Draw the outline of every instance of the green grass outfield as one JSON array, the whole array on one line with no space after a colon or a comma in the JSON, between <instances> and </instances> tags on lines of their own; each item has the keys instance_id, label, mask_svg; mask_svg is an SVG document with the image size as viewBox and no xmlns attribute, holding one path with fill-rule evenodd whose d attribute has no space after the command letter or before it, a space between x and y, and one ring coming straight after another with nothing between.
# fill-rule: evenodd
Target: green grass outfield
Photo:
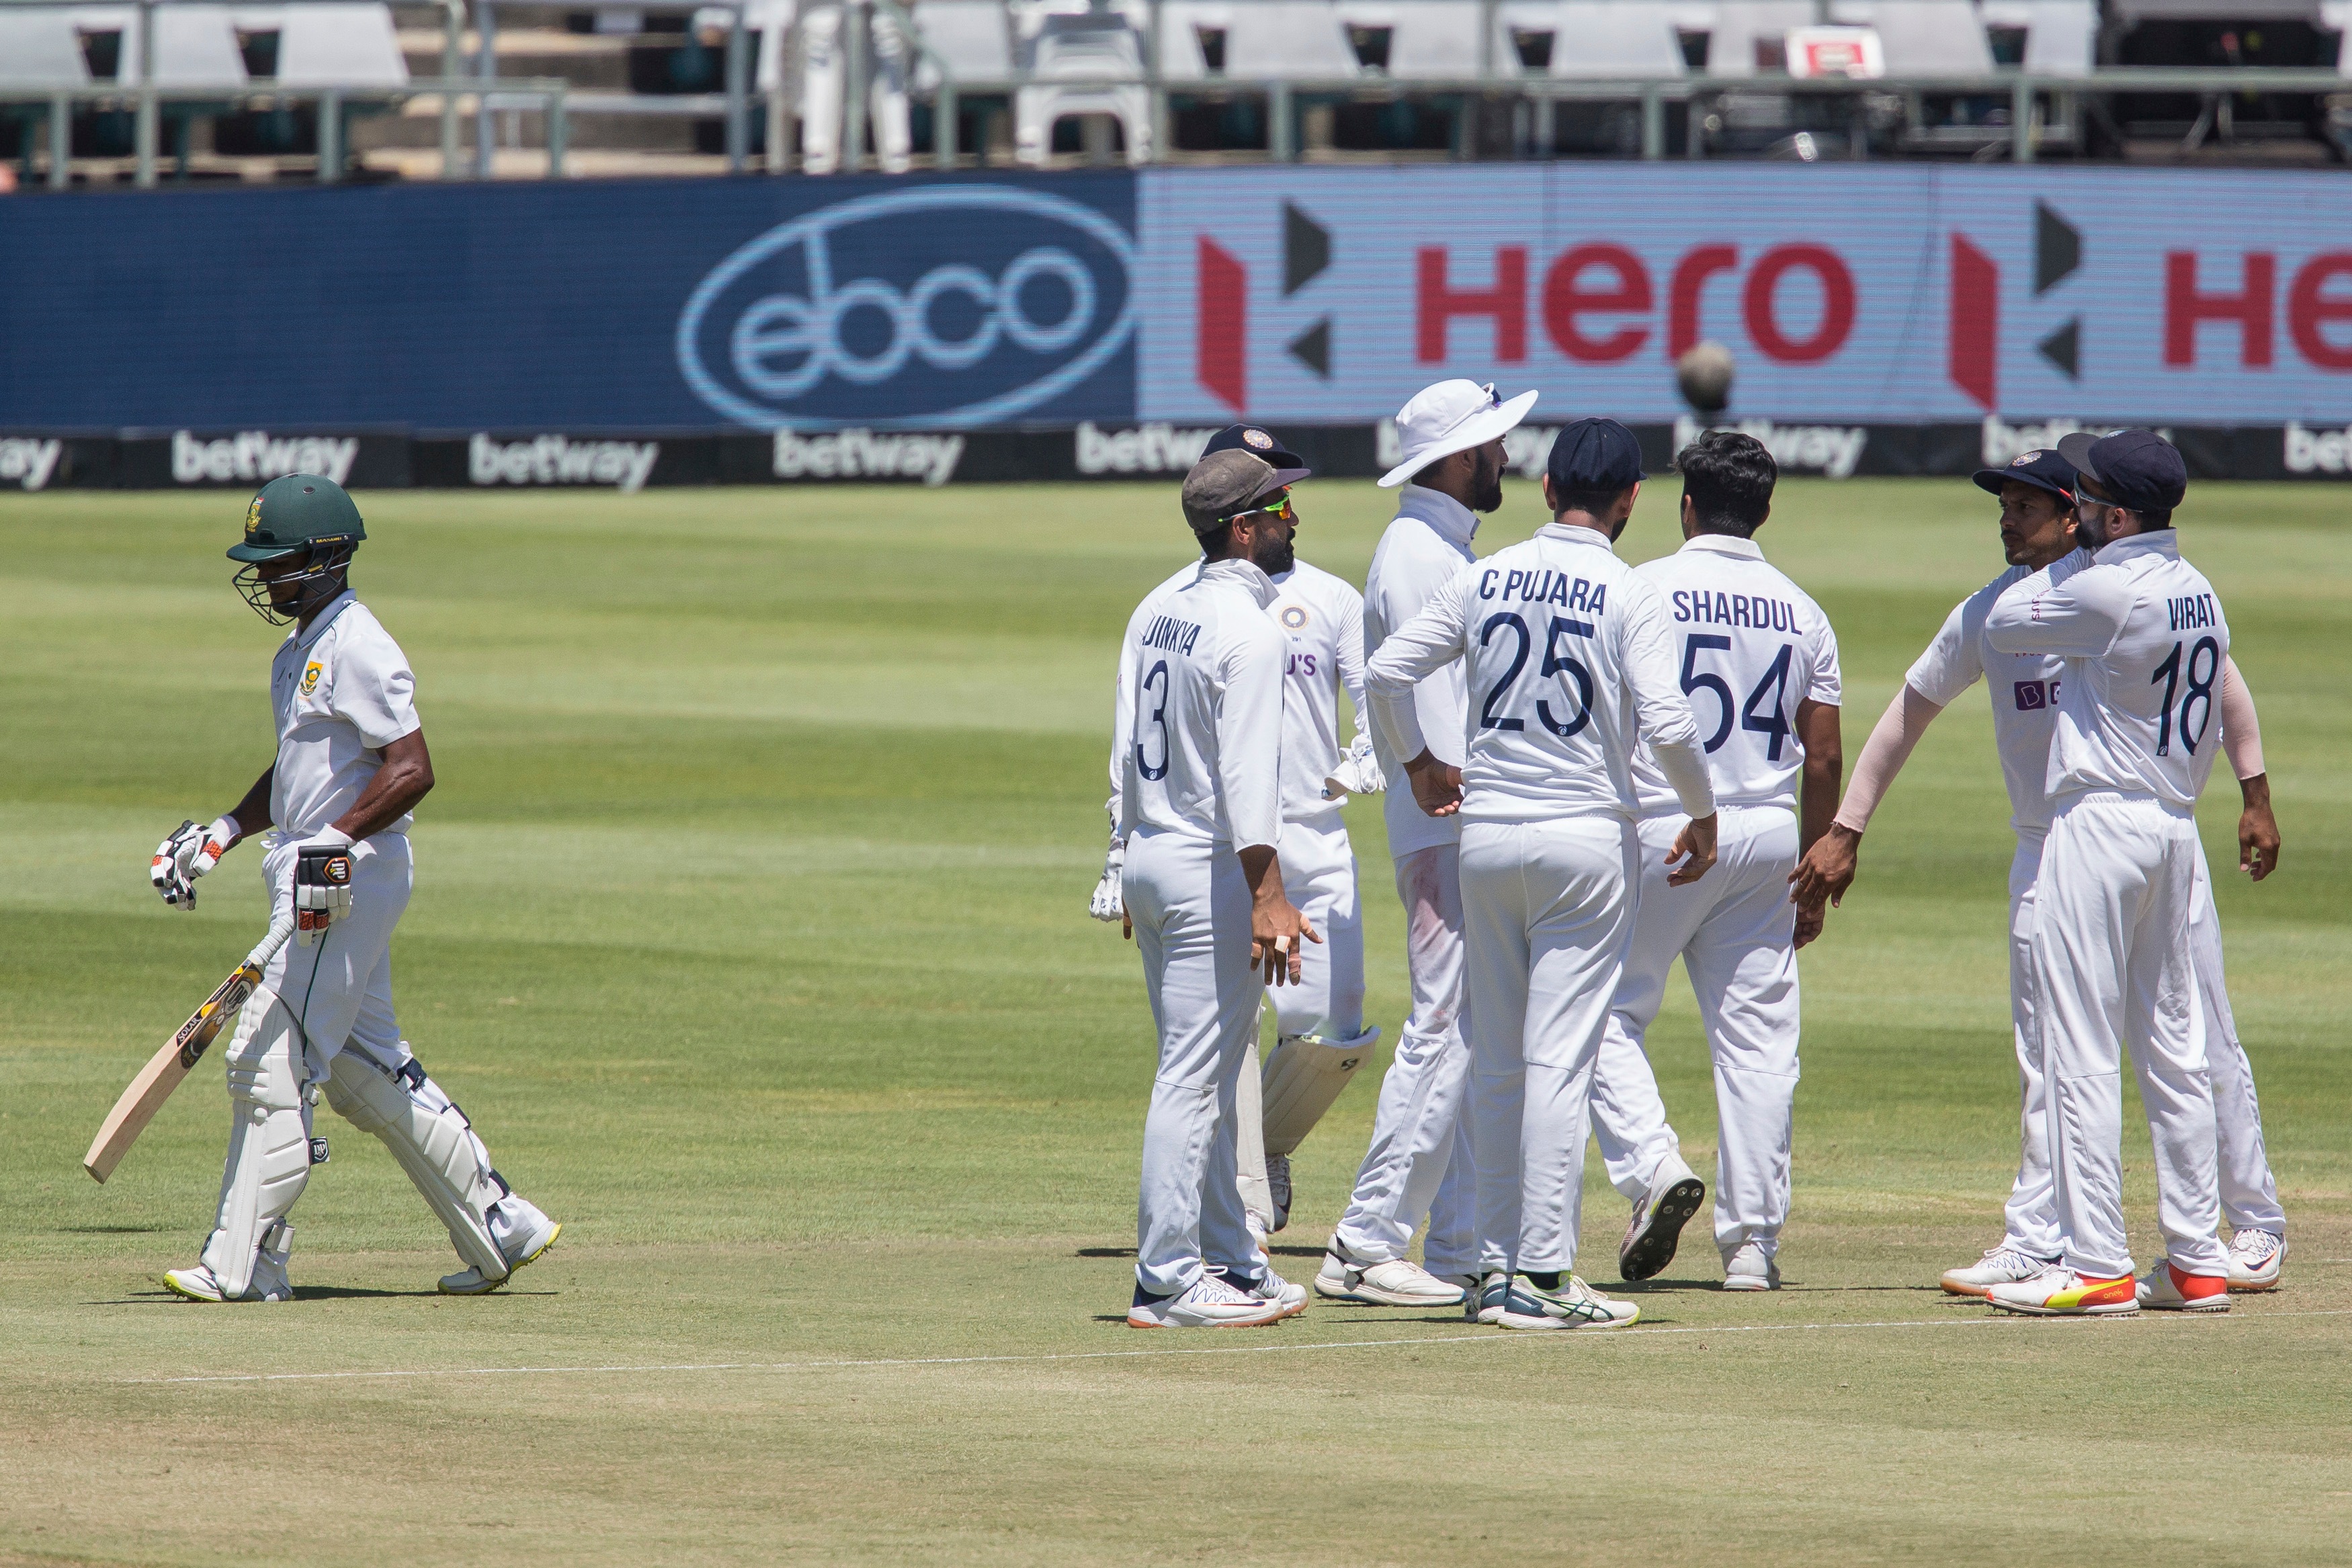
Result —
<instances>
[{"instance_id":1,"label":"green grass outfield","mask_svg":"<svg viewBox=\"0 0 2352 1568\"><path fill-rule=\"evenodd\" d=\"M1864 845L1864 879L1805 962L1807 1032L1783 1292L1724 1296L1703 1219L1628 1333L1507 1336L1441 1315L1319 1305L1279 1329L1213 1336L1127 1332L1135 1169L1153 1048L1135 954L1084 913L1099 862L1110 667L1124 616L1189 545L1166 486L370 496L358 585L412 656L440 781L416 827L417 892L395 947L405 1029L519 1186L567 1223L563 1244L496 1298L438 1299L448 1248L382 1148L322 1113L335 1151L298 1209L294 1304L205 1309L167 1298L155 1276L193 1259L211 1218L226 1122L217 1051L102 1189L78 1157L122 1083L263 928L256 850L233 854L190 917L160 905L143 871L164 831L227 808L268 758L266 630L226 583L242 495L0 498L0 948L7 1002L0 1060L0 1563L1461 1562L2343 1561L2352 1503L2352 572L2341 489L2199 486L2183 538L2227 599L2238 658L2258 695L2287 848L2273 881L2219 876L2237 1013L2255 1061L2294 1239L2286 1288L2216 1321L2022 1322L1940 1297L1934 1276L1995 1240L2016 1139L2005 992L2006 818L1982 696L1965 698L1926 740ZM1950 604L2000 569L1991 501L1960 480L1788 485L1762 542L1834 618L1845 654L1850 754ZM1284 1266L1305 1280L1364 1145L1371 1072L1304 1147ZM1374 1020L1392 1034L1405 1007L1402 942L1376 803L1356 802ZM1653 1047L1688 1154L1710 1169L1715 1120L1694 1009L1678 978ZM1389 498L1361 482L1305 489L1303 553L1360 581ZM1607 1288L1624 1207L1595 1176L1586 1258ZM2155 1239L2147 1142L2126 1136L2130 1224L2143 1260ZM1670 548L1671 483L1645 497L1625 544L1638 557ZM1523 538L1539 520L1533 486L1516 482L1483 547ZM2220 786L2202 817L2216 867L2233 865L2234 789Z\"/></svg>"}]
</instances>

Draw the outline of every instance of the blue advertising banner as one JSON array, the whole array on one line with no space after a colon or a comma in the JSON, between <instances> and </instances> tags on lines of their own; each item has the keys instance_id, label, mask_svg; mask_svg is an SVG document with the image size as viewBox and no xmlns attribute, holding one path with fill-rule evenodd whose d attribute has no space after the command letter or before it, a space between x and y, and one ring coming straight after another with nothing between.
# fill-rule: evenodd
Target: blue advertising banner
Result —
<instances>
[{"instance_id":1,"label":"blue advertising banner","mask_svg":"<svg viewBox=\"0 0 2352 1568\"><path fill-rule=\"evenodd\" d=\"M1133 416L1135 314L1134 177L1122 172L1041 177L689 180L57 195L0 205L0 429L169 427L287 430L400 426L490 431L993 426Z\"/></svg>"}]
</instances>

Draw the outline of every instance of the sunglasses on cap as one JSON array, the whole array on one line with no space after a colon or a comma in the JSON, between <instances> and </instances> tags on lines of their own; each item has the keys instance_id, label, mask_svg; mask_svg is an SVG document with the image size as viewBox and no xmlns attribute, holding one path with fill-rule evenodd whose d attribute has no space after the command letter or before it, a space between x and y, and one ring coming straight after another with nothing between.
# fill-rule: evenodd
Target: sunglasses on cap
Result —
<instances>
[{"instance_id":1,"label":"sunglasses on cap","mask_svg":"<svg viewBox=\"0 0 2352 1568\"><path fill-rule=\"evenodd\" d=\"M1294 521L1297 514L1289 491L1286 487L1272 504L1255 505L1240 511L1229 514L1218 519L1221 525L1262 513L1267 514L1281 521Z\"/></svg>"}]
</instances>

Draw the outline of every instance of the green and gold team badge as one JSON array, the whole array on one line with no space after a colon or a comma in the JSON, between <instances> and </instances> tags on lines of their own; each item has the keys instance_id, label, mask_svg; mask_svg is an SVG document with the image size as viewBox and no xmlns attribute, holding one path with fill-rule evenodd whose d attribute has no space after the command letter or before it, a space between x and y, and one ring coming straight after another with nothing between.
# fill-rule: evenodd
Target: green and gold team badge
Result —
<instances>
[{"instance_id":1,"label":"green and gold team badge","mask_svg":"<svg viewBox=\"0 0 2352 1568\"><path fill-rule=\"evenodd\" d=\"M319 662L311 662L307 665L299 684L300 694L306 696L312 695L316 688L323 670L323 664Z\"/></svg>"},{"instance_id":2,"label":"green and gold team badge","mask_svg":"<svg viewBox=\"0 0 2352 1568\"><path fill-rule=\"evenodd\" d=\"M245 525L245 537L249 542L259 530L262 506L261 497L257 493L250 504Z\"/></svg>"}]
</instances>

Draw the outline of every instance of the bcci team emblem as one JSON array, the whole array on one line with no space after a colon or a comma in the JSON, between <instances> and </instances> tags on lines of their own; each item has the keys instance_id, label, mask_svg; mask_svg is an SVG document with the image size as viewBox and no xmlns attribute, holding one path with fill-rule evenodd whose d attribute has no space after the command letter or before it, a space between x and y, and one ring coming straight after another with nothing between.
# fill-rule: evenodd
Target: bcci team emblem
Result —
<instances>
[{"instance_id":1,"label":"bcci team emblem","mask_svg":"<svg viewBox=\"0 0 2352 1568\"><path fill-rule=\"evenodd\" d=\"M1275 444L1268 433L1252 427L1243 433L1243 440L1250 447L1261 452L1272 450Z\"/></svg>"},{"instance_id":2,"label":"bcci team emblem","mask_svg":"<svg viewBox=\"0 0 2352 1568\"><path fill-rule=\"evenodd\" d=\"M250 504L245 524L245 537L249 542L259 531L262 505L261 497L257 494Z\"/></svg>"},{"instance_id":3,"label":"bcci team emblem","mask_svg":"<svg viewBox=\"0 0 2352 1568\"><path fill-rule=\"evenodd\" d=\"M1309 617L1304 608L1296 604L1284 607L1280 616L1281 622L1286 629L1296 632L1305 628Z\"/></svg>"},{"instance_id":4,"label":"bcci team emblem","mask_svg":"<svg viewBox=\"0 0 2352 1568\"><path fill-rule=\"evenodd\" d=\"M2023 453L2012 460L2011 466L2025 466L2043 457L2046 454L2043 450L2036 449Z\"/></svg>"},{"instance_id":5,"label":"bcci team emblem","mask_svg":"<svg viewBox=\"0 0 2352 1568\"><path fill-rule=\"evenodd\" d=\"M302 695L307 696L314 693L323 670L322 663L311 662L307 665L299 684L299 689Z\"/></svg>"}]
</instances>

